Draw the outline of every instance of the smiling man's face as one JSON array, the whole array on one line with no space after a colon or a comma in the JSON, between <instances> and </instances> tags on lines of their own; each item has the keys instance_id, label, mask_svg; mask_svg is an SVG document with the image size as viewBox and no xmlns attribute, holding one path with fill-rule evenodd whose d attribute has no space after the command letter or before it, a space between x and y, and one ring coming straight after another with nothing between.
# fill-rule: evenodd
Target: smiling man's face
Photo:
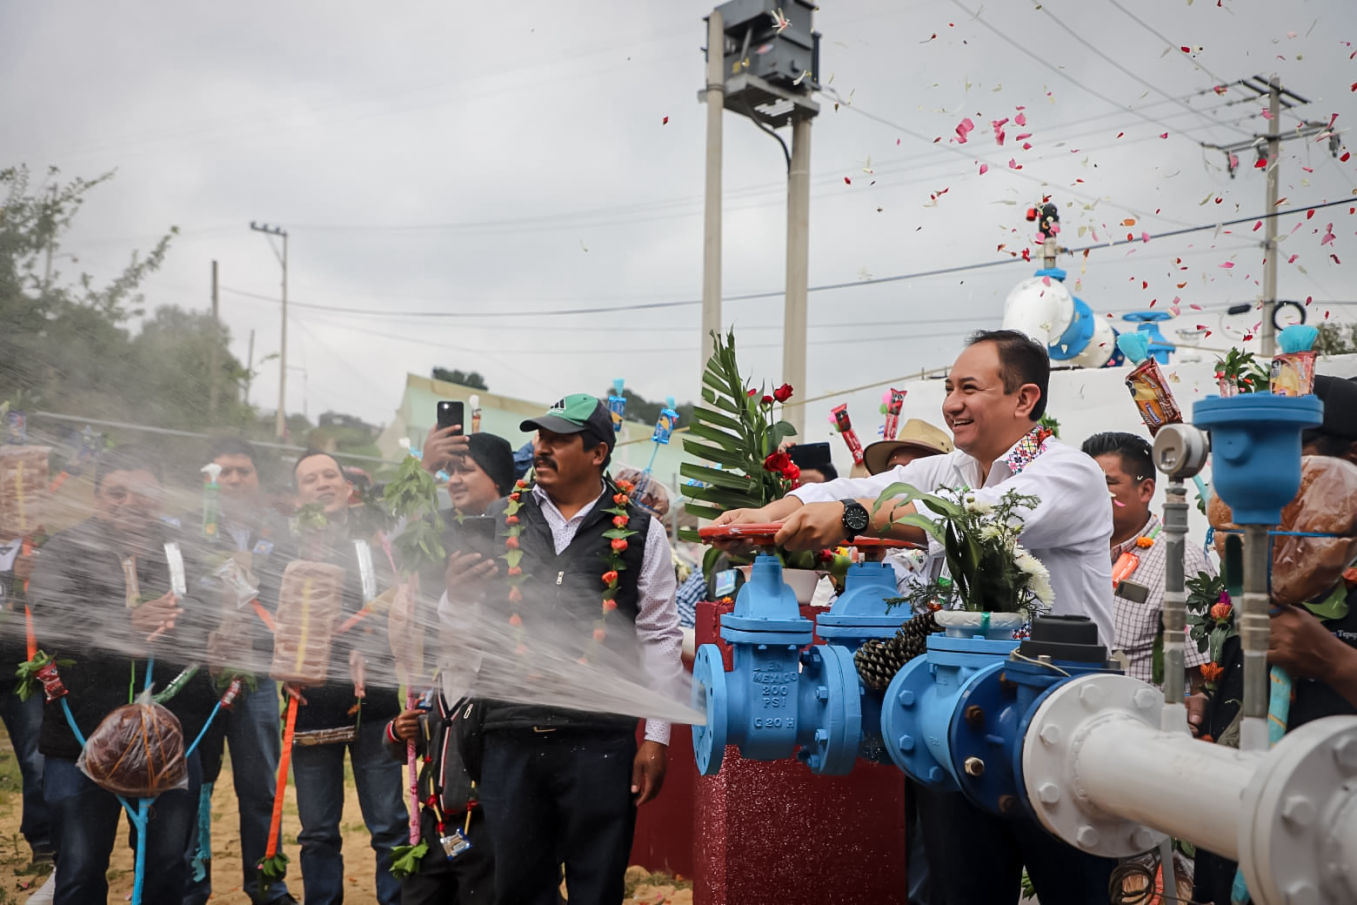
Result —
<instances>
[{"instance_id":1,"label":"smiling man's face","mask_svg":"<svg viewBox=\"0 0 1357 905\"><path fill-rule=\"evenodd\" d=\"M351 487L337 462L330 455L318 454L306 457L296 466L295 477L299 505L319 503L329 516L347 508Z\"/></svg>"}]
</instances>

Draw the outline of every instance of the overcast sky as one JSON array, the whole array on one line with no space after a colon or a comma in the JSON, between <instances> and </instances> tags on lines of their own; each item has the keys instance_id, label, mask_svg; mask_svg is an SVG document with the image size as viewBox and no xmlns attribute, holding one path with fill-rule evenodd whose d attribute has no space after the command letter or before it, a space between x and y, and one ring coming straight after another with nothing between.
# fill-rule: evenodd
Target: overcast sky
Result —
<instances>
[{"instance_id":1,"label":"overcast sky","mask_svg":"<svg viewBox=\"0 0 1357 905\"><path fill-rule=\"evenodd\" d=\"M278 264L251 219L289 229L293 302L369 310L474 314L479 317L364 316L293 307L289 342L292 372L288 409L338 409L384 423L398 404L406 371L426 374L435 365L481 371L493 391L549 402L570 390L600 392L617 376L648 397L693 398L698 383L705 113L695 97L704 80L705 4L686 2L353 3L317 2L162 3L6 4L0 19L0 100L7 164L58 165L66 177L118 172L88 200L57 266L105 277L172 225L181 228L164 269L145 284L148 304L207 308L210 260L220 261L222 314L241 360L253 329L256 360L279 348ZM1212 86L1273 72L1312 103L1296 112L1344 130L1357 120L1357 6L1350 0L1100 0L911 2L827 2L815 19L823 36L821 113L812 127L811 286L1003 260L1032 241L1022 211L1045 191L1060 205L1065 239L1073 247L1147 232L1151 241L1063 260L1080 295L1102 314L1179 304L1179 328L1207 324L1221 340L1217 314L1191 310L1258 298L1262 232L1250 222L1226 231L1155 240L1156 233L1261 213L1265 178L1246 151L1235 179L1200 142L1233 143L1267 130L1263 101ZM1037 265L1018 262L974 272L811 292L808 394L817 396L949 363L966 332L999 324L1004 295ZM785 172L781 149L744 117L725 114L725 294L781 291L784 282ZM1353 286L1357 220L1344 205L1281 221L1280 296L1316 299L1311 317L1357 317ZM1357 160L1335 161L1322 141L1286 142L1281 171L1282 208L1357 197ZM782 300L726 301L723 321L735 325L744 368L757 378L780 383ZM866 441L878 422L879 387L812 405L808 440L828 435L828 406L846 400ZM555 310L691 299L686 307L547 317ZM272 409L277 397L276 367L254 381L253 402ZM968 116L976 127L960 145L955 127ZM990 122L1008 117L1002 148Z\"/></svg>"}]
</instances>

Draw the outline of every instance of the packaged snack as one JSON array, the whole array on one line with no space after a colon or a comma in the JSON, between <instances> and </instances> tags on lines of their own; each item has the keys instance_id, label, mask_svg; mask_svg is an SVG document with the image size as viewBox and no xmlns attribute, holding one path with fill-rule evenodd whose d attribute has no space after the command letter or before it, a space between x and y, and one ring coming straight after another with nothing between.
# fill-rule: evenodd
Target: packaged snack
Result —
<instances>
[{"instance_id":1,"label":"packaged snack","mask_svg":"<svg viewBox=\"0 0 1357 905\"><path fill-rule=\"evenodd\" d=\"M891 388L883 396L885 420L883 430L883 440L894 440L898 433L901 412L904 398L907 394L906 390Z\"/></svg>"},{"instance_id":2,"label":"packaged snack","mask_svg":"<svg viewBox=\"0 0 1357 905\"><path fill-rule=\"evenodd\" d=\"M1152 358L1147 358L1131 371L1125 382L1143 421L1153 437L1165 424L1182 422L1182 416L1175 402L1171 391L1156 361Z\"/></svg>"},{"instance_id":3,"label":"packaged snack","mask_svg":"<svg viewBox=\"0 0 1357 905\"><path fill-rule=\"evenodd\" d=\"M77 765L95 784L115 794L131 798L153 798L164 791L188 788L188 770L182 729L178 719L166 708L153 702L148 690L133 704L121 706L109 713L87 739Z\"/></svg>"},{"instance_id":4,"label":"packaged snack","mask_svg":"<svg viewBox=\"0 0 1357 905\"><path fill-rule=\"evenodd\" d=\"M2 445L0 449L0 535L8 538L29 536L42 524L49 495L49 461L52 448L45 446L32 446Z\"/></svg>"},{"instance_id":5,"label":"packaged snack","mask_svg":"<svg viewBox=\"0 0 1357 905\"><path fill-rule=\"evenodd\" d=\"M327 676L334 625L342 611L342 590L345 572L342 567L313 561L299 560L289 563L283 574L276 617L271 675L280 681L312 686L324 684Z\"/></svg>"},{"instance_id":6,"label":"packaged snack","mask_svg":"<svg viewBox=\"0 0 1357 905\"><path fill-rule=\"evenodd\" d=\"M837 430L843 437L850 450L855 464L861 464L863 460L863 447L852 426L851 419L848 413L846 404L841 404L831 409L831 420Z\"/></svg>"},{"instance_id":7,"label":"packaged snack","mask_svg":"<svg viewBox=\"0 0 1357 905\"><path fill-rule=\"evenodd\" d=\"M1302 351L1291 353L1285 353L1275 356L1271 364L1270 375L1270 391L1275 395L1294 397L1313 394L1316 357L1315 351Z\"/></svg>"}]
</instances>

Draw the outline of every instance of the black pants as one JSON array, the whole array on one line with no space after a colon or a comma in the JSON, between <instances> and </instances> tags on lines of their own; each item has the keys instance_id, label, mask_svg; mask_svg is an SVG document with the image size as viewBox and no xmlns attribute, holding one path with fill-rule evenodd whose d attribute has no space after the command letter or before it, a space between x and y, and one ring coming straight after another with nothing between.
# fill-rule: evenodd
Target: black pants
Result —
<instances>
[{"instance_id":1,"label":"black pants","mask_svg":"<svg viewBox=\"0 0 1357 905\"><path fill-rule=\"evenodd\" d=\"M1116 860L1091 856L1059 841L1028 816L1011 819L994 816L975 807L960 792L939 792L916 785L919 814L928 862L932 905L1014 905L1018 902L1022 869L1025 865L1041 905L1105 905L1109 902L1108 885Z\"/></svg>"},{"instance_id":2,"label":"black pants","mask_svg":"<svg viewBox=\"0 0 1357 905\"><path fill-rule=\"evenodd\" d=\"M636 744L633 732L560 730L540 734L532 729L510 730L486 731L480 797L495 852L495 901L504 905L556 905L559 901L560 866L563 861L570 905L619 905L623 898L624 878L636 821L630 790Z\"/></svg>"},{"instance_id":3,"label":"black pants","mask_svg":"<svg viewBox=\"0 0 1357 905\"><path fill-rule=\"evenodd\" d=\"M482 811L478 808L473 811L467 837L473 847L449 862L441 845L436 819L427 807L421 815L422 838L428 841L429 851L422 861L418 872L406 878L401 885L401 905L490 905L493 901L493 847ZM449 834L465 826L464 814L447 818L456 824L445 826L445 832Z\"/></svg>"}]
</instances>

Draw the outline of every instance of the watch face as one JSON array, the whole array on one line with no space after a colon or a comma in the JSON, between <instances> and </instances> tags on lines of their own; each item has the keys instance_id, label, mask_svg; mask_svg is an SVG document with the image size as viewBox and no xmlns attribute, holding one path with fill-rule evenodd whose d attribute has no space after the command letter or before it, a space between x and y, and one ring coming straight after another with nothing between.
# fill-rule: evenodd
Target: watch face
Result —
<instances>
[{"instance_id":1,"label":"watch face","mask_svg":"<svg viewBox=\"0 0 1357 905\"><path fill-rule=\"evenodd\" d=\"M845 501L845 510L843 518L844 527L854 534L860 533L867 528L869 521L869 514L863 506L853 501Z\"/></svg>"}]
</instances>

